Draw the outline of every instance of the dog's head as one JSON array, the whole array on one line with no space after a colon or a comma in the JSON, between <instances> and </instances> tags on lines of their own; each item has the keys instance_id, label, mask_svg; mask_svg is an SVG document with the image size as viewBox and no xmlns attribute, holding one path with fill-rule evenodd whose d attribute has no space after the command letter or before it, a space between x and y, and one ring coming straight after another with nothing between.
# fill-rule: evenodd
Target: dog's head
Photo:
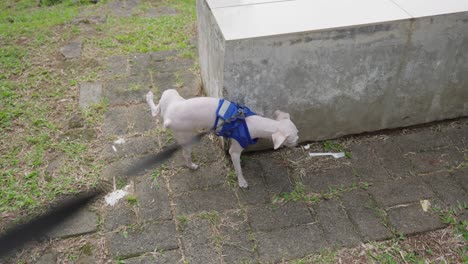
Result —
<instances>
[{"instance_id":1,"label":"dog's head","mask_svg":"<svg viewBox=\"0 0 468 264\"><path fill-rule=\"evenodd\" d=\"M296 127L290 119L290 115L287 113L278 110L274 112L274 117L279 123L278 127L276 132L272 134L272 138L274 145L274 149L277 149L282 146L293 147L297 145L299 137L298 136L298 131Z\"/></svg>"}]
</instances>

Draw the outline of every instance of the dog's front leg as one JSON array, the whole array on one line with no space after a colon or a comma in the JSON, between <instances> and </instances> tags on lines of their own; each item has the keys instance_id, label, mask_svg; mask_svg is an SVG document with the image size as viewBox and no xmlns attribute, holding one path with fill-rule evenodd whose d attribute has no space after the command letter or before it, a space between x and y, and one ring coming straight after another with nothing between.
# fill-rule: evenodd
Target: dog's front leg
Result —
<instances>
[{"instance_id":1,"label":"dog's front leg","mask_svg":"<svg viewBox=\"0 0 468 264\"><path fill-rule=\"evenodd\" d=\"M194 138L196 136L194 133L180 132L173 132L174 137L181 146L182 144L182 153L187 167L191 169L196 170L198 167L198 165L192 162L192 158L191 156L192 150L192 146L191 142Z\"/></svg>"},{"instance_id":2,"label":"dog's front leg","mask_svg":"<svg viewBox=\"0 0 468 264\"><path fill-rule=\"evenodd\" d=\"M243 176L240 161L240 157L243 150L243 149L240 145L236 140L231 140L231 145L229 151L233 165L237 174L238 182L239 187L244 188L248 188L248 184L244 177Z\"/></svg>"}]
</instances>

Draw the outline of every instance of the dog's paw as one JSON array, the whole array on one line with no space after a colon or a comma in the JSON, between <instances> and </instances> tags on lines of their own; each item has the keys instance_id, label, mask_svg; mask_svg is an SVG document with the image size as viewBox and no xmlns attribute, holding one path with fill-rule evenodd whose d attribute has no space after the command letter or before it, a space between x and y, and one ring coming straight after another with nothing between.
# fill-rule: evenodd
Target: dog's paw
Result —
<instances>
[{"instance_id":1,"label":"dog's paw","mask_svg":"<svg viewBox=\"0 0 468 264\"><path fill-rule=\"evenodd\" d=\"M247 181L243 180L245 181L239 181L238 183L239 187L244 189L248 189L249 186L248 185Z\"/></svg>"},{"instance_id":2,"label":"dog's paw","mask_svg":"<svg viewBox=\"0 0 468 264\"><path fill-rule=\"evenodd\" d=\"M189 165L187 165L188 168L192 170L194 170L198 169L199 166L196 164L192 163Z\"/></svg>"},{"instance_id":3,"label":"dog's paw","mask_svg":"<svg viewBox=\"0 0 468 264\"><path fill-rule=\"evenodd\" d=\"M150 90L146 95L146 99L149 100L153 100L153 94Z\"/></svg>"}]
</instances>

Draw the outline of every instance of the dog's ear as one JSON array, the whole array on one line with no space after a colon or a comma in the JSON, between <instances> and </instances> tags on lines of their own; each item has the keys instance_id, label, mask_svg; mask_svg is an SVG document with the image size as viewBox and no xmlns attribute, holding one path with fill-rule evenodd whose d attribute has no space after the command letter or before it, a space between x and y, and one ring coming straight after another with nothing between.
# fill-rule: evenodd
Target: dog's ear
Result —
<instances>
[{"instance_id":1,"label":"dog's ear","mask_svg":"<svg viewBox=\"0 0 468 264\"><path fill-rule=\"evenodd\" d=\"M279 110L276 110L274 113L274 119L278 121L284 119L290 119L290 115L287 113L283 112Z\"/></svg>"},{"instance_id":2,"label":"dog's ear","mask_svg":"<svg viewBox=\"0 0 468 264\"><path fill-rule=\"evenodd\" d=\"M282 145L286 138L281 132L278 131L272 134L272 139L274 144L274 148L275 150L279 148Z\"/></svg>"}]
</instances>

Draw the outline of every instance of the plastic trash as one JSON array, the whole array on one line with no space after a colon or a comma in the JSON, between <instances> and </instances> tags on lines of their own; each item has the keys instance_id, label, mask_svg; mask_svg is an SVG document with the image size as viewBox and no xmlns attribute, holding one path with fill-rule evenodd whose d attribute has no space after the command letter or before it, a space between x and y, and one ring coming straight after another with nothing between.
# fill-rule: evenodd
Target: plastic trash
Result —
<instances>
[{"instance_id":1,"label":"plastic trash","mask_svg":"<svg viewBox=\"0 0 468 264\"><path fill-rule=\"evenodd\" d=\"M344 157L345 155L345 153L344 152L340 152L338 153L309 153L310 158L311 157L324 156L333 156L335 159Z\"/></svg>"}]
</instances>

